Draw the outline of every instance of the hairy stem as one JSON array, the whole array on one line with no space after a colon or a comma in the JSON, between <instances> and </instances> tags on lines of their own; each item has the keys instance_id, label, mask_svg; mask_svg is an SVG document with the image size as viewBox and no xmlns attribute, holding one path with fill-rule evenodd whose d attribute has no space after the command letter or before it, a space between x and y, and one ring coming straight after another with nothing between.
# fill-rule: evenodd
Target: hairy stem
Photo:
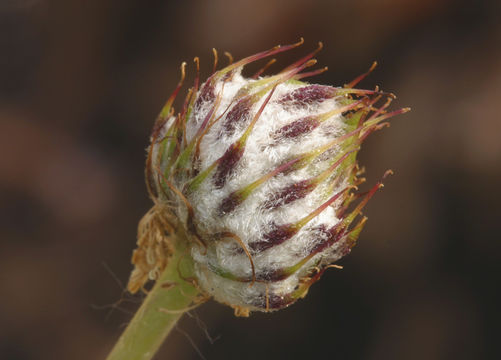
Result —
<instances>
[{"instance_id":1,"label":"hairy stem","mask_svg":"<svg viewBox=\"0 0 501 360\"><path fill-rule=\"evenodd\" d=\"M181 277L191 276L192 270L191 258L185 249L186 239L180 239L179 233L177 238L173 238L175 251L162 274L132 319L107 358L107 360L151 360L171 330L182 315L188 310L199 293L198 289Z\"/></svg>"}]
</instances>

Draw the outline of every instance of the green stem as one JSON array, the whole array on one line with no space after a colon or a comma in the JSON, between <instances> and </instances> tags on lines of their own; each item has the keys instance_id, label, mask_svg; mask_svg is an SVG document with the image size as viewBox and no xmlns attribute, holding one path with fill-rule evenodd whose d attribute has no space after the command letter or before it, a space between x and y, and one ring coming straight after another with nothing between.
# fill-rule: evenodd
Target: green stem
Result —
<instances>
[{"instance_id":1,"label":"green stem","mask_svg":"<svg viewBox=\"0 0 501 360\"><path fill-rule=\"evenodd\" d=\"M132 319L107 358L107 360L148 360L152 358L180 317L189 309L199 292L191 283L184 280L180 277L180 272L185 276L190 276L192 272L192 265L185 249L186 239L173 239L176 243L174 252L162 274Z\"/></svg>"}]
</instances>

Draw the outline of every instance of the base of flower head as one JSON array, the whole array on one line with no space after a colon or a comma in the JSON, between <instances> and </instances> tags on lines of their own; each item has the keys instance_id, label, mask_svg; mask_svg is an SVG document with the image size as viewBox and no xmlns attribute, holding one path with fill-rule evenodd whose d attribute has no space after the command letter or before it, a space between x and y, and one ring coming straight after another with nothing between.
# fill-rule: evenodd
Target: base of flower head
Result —
<instances>
[{"instance_id":1,"label":"base of flower head","mask_svg":"<svg viewBox=\"0 0 501 360\"><path fill-rule=\"evenodd\" d=\"M139 223L138 228L137 247L133 252L131 261L134 267L129 279L127 287L128 291L134 294L145 286L148 281L158 279L165 268L174 250L172 243L172 236L175 236L175 229L176 219L163 205L156 204L145 214Z\"/></svg>"}]
</instances>

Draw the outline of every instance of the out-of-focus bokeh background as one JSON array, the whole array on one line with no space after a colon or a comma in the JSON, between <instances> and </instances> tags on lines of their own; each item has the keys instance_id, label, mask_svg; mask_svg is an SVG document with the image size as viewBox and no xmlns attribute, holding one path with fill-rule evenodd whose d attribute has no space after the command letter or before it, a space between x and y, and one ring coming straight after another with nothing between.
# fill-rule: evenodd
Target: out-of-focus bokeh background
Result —
<instances>
[{"instance_id":1,"label":"out-of-focus bokeh background","mask_svg":"<svg viewBox=\"0 0 501 360\"><path fill-rule=\"evenodd\" d=\"M370 88L378 84L400 96L393 107L412 106L412 112L394 119L391 127L372 136L363 147L359 161L367 167L368 184L374 183L388 167L396 173L365 210L370 220L354 252L341 262L345 269L329 271L305 299L276 314L253 314L249 319L235 318L230 309L210 301L182 320L156 359L499 359L501 243L500 187L501 183L501 1L400 0L314 1L286 0L136 1L128 0L0 0L0 358L5 360L104 359L140 299L124 295L123 289L131 269L129 259L135 244L136 223L151 205L143 183L144 154L153 120L178 80L180 63L201 56L203 73L208 74L212 66L211 47L230 51L237 58L305 37L305 46L283 56L270 72L315 48L318 40L326 45L317 59L331 70L310 81L341 86L366 70L375 59L381 64L360 86Z\"/></svg>"}]
</instances>

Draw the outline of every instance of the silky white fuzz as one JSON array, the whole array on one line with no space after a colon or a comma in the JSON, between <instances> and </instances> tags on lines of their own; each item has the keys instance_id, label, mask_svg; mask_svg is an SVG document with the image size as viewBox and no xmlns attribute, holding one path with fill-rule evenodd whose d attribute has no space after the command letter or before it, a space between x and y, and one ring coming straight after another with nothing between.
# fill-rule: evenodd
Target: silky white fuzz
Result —
<instances>
[{"instance_id":1,"label":"silky white fuzz","mask_svg":"<svg viewBox=\"0 0 501 360\"><path fill-rule=\"evenodd\" d=\"M298 80L324 70L304 73L304 69L314 64L312 53L273 76L246 78L240 73L246 64L297 46L297 44L270 50L242 60L214 73L199 88L198 77L180 113L174 116L171 106L178 89L167 103L155 125L149 150L146 173L151 196L157 204L164 204L178 220L192 241L191 252L198 286L206 293L236 309L236 314L245 315L250 310L272 311L289 305L306 294L308 289L332 263L348 253L353 246L365 222L365 217L354 223L362 208L381 185L377 184L364 195L357 195L352 192L360 182L357 178L356 154L363 140L371 133L384 125L382 121L407 109L386 113L389 101L377 109L375 105L382 96L393 97L377 91L351 89L364 75L344 88L308 84ZM147 267L140 259L136 259L136 279L141 273L137 266ZM357 206L348 207L356 198L362 198Z\"/></svg>"}]
</instances>

